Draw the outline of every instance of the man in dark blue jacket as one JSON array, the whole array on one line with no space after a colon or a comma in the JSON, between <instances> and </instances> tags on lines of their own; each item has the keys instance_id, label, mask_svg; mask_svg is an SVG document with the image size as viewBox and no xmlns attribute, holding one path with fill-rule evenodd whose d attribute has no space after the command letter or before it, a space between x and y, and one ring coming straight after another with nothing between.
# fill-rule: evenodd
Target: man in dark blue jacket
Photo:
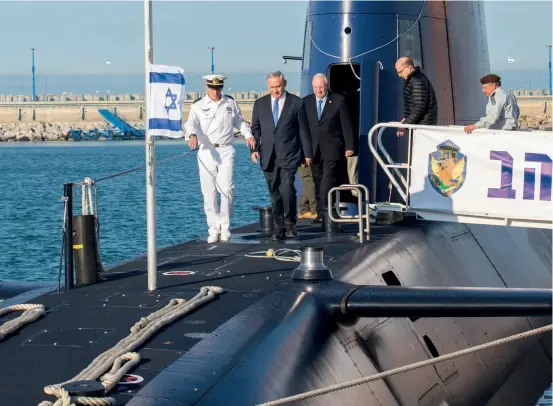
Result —
<instances>
[{"instance_id":1,"label":"man in dark blue jacket","mask_svg":"<svg viewBox=\"0 0 553 406\"><path fill-rule=\"evenodd\" d=\"M294 184L296 173L301 164L310 165L313 157L308 123L302 99L286 91L286 81L283 74L279 71L268 74L267 83L270 94L258 99L254 102L251 129L256 141L256 150L252 152L251 157L256 164L260 158L261 164L271 197L273 214L276 224L273 240L280 240L286 237L295 237L297 233L295 227L297 219L297 205L296 190Z\"/></svg>"},{"instance_id":2,"label":"man in dark blue jacket","mask_svg":"<svg viewBox=\"0 0 553 406\"><path fill-rule=\"evenodd\" d=\"M436 97L430 80L421 72L419 67L415 67L413 61L410 57L402 57L396 62L395 67L398 75L405 80L403 92L404 104L404 116L401 122L407 124L436 125L438 120L438 109ZM403 130L401 128L396 135L403 136Z\"/></svg>"}]
</instances>

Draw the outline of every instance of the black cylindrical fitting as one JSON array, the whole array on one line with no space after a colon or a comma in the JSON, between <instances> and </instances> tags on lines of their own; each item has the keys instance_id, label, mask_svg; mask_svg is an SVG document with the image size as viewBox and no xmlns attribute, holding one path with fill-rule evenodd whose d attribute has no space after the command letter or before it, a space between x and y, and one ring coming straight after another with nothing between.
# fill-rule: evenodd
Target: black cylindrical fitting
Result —
<instances>
[{"instance_id":1,"label":"black cylindrical fitting","mask_svg":"<svg viewBox=\"0 0 553 406\"><path fill-rule=\"evenodd\" d=\"M259 232L268 233L272 233L274 228L274 219L272 211L272 207L255 207L255 209L259 211Z\"/></svg>"},{"instance_id":2,"label":"black cylindrical fitting","mask_svg":"<svg viewBox=\"0 0 553 406\"><path fill-rule=\"evenodd\" d=\"M74 216L74 228L75 232L73 244L73 248L74 252L76 269L76 279L77 285L85 285L97 283L97 274L98 270L97 253L98 245L96 237L95 224L95 215Z\"/></svg>"},{"instance_id":3,"label":"black cylindrical fitting","mask_svg":"<svg viewBox=\"0 0 553 406\"><path fill-rule=\"evenodd\" d=\"M348 315L358 317L509 317L552 316L552 289L483 288L464 288L460 287L448 288L419 287L379 286L363 286L349 292L342 297L341 312Z\"/></svg>"},{"instance_id":4,"label":"black cylindrical fitting","mask_svg":"<svg viewBox=\"0 0 553 406\"><path fill-rule=\"evenodd\" d=\"M105 388L100 382L91 380L84 380L80 381L69 382L61 386L68 391L71 396L98 397L101 397L105 396Z\"/></svg>"}]
</instances>

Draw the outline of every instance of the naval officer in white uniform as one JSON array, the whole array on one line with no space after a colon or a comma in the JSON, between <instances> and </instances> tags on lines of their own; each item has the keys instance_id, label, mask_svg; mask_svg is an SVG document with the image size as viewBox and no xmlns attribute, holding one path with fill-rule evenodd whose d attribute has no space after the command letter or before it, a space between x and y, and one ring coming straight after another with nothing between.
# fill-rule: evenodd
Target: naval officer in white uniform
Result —
<instances>
[{"instance_id":1,"label":"naval officer in white uniform","mask_svg":"<svg viewBox=\"0 0 553 406\"><path fill-rule=\"evenodd\" d=\"M243 118L240 110L231 96L221 94L226 77L221 75L208 75L203 77L206 83L207 96L200 98L192 104L188 119L185 125L185 136L191 149L199 148L198 153L198 160L201 188L204 199L204 209L206 214L209 234L208 243L230 240L230 221L234 200L234 187L233 174L235 151L233 146L234 136L234 128L239 129L251 150L255 149L255 139L252 134L250 127ZM221 193L221 205L219 209L217 202L217 192Z\"/></svg>"}]
</instances>

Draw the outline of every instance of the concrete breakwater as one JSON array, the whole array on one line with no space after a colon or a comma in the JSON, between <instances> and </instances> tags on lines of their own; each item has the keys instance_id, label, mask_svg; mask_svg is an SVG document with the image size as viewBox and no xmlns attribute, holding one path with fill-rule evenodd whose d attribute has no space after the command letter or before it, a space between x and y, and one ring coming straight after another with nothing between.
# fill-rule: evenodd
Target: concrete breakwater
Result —
<instances>
[{"instance_id":1,"label":"concrete breakwater","mask_svg":"<svg viewBox=\"0 0 553 406\"><path fill-rule=\"evenodd\" d=\"M12 96L0 95L0 123L16 123L33 122L56 123L83 122L99 122L104 120L98 111L100 109L107 109L127 120L137 122L143 121L145 113L145 104L142 94L104 95L73 95L37 96L38 101L32 101L30 96ZM518 102L522 116L538 116L543 114L551 116L551 96L518 96ZM235 100L240 108L245 119L251 120L253 105L256 99L266 94L268 92L231 92L231 95ZM187 119L191 104L199 97L204 95L196 92L185 93L183 107L183 120ZM298 92L292 92L298 95Z\"/></svg>"},{"instance_id":2,"label":"concrete breakwater","mask_svg":"<svg viewBox=\"0 0 553 406\"><path fill-rule=\"evenodd\" d=\"M0 142L35 141L68 141L71 129L79 129L84 131L95 130L93 129L104 130L111 127L107 122L97 121L99 122L87 122L51 123L40 122L28 123L18 123L0 124ZM145 125L141 122L130 122L136 129L143 129Z\"/></svg>"},{"instance_id":3,"label":"concrete breakwater","mask_svg":"<svg viewBox=\"0 0 553 406\"><path fill-rule=\"evenodd\" d=\"M29 141L44 141L67 140L71 129L78 129L86 131L96 129L101 130L110 128L110 124L105 121L98 110L106 109L116 114L138 129L142 129L145 113L143 95L67 95L43 97L39 97L39 101L30 101L30 97L22 96L6 96L0 95L0 142ZM518 96L518 102L521 112L519 124L522 128L551 131L551 96ZM254 101L267 93L242 92L240 93L231 93L241 110L245 120L251 121ZM183 108L183 121L187 120L191 104L203 94L195 93L186 93Z\"/></svg>"},{"instance_id":4,"label":"concrete breakwater","mask_svg":"<svg viewBox=\"0 0 553 406\"><path fill-rule=\"evenodd\" d=\"M145 102L142 94L103 95L98 94L94 95L75 95L37 96L37 101L33 101L31 96L12 96L0 95L0 123L35 122L61 123L74 122L94 122L103 121L103 117L99 114L98 109L107 109L129 121L143 121L145 112ZM229 95L234 98L240 108L246 120L250 120L254 101L268 92L233 92ZM183 109L183 119L187 119L191 104L200 97L206 95L194 92L184 94ZM291 92L298 95L298 92Z\"/></svg>"},{"instance_id":5,"label":"concrete breakwater","mask_svg":"<svg viewBox=\"0 0 553 406\"><path fill-rule=\"evenodd\" d=\"M111 127L106 121L88 122L80 122L51 123L41 122L25 122L4 124L0 124L0 142L35 141L64 141L68 140L71 129L79 129L84 131L95 130L93 129L104 130ZM519 123L521 127L536 130L552 131L552 127L551 116L541 115L543 116L521 116ZM130 122L128 123L137 129L144 129L144 122Z\"/></svg>"}]
</instances>

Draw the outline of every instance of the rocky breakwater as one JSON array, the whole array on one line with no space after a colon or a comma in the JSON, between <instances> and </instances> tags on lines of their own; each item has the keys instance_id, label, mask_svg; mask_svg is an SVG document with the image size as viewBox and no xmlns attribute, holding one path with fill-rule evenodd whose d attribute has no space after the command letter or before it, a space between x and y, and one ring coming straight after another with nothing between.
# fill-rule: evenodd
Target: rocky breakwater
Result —
<instances>
[{"instance_id":1,"label":"rocky breakwater","mask_svg":"<svg viewBox=\"0 0 553 406\"><path fill-rule=\"evenodd\" d=\"M71 129L76 130L87 131L98 130L102 131L111 127L106 122L74 123L51 123L37 122L35 123L18 123L0 124L0 142L38 141L67 141L70 137ZM137 129L143 128L143 123L129 123Z\"/></svg>"},{"instance_id":2,"label":"rocky breakwater","mask_svg":"<svg viewBox=\"0 0 553 406\"><path fill-rule=\"evenodd\" d=\"M552 116L548 115L543 114L543 115L534 116L522 115L519 118L519 127L522 129L526 129L548 131L552 131Z\"/></svg>"}]
</instances>

